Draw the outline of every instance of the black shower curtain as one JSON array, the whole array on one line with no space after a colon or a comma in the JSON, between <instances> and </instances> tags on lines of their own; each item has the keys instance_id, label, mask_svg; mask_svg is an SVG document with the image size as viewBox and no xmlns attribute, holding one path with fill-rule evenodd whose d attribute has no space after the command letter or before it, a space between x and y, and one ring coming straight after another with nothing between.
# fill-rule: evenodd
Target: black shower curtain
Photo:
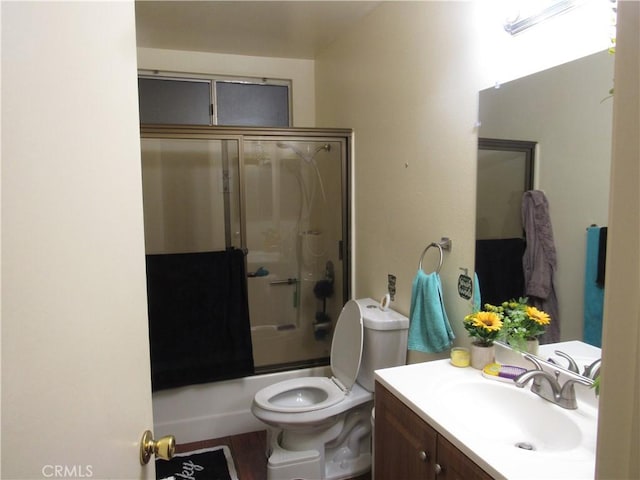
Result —
<instances>
[{"instance_id":1,"label":"black shower curtain","mask_svg":"<svg viewBox=\"0 0 640 480\"><path fill-rule=\"evenodd\" d=\"M527 242L522 238L511 238L507 239L476 240L475 267L480 286L482 304L498 305L507 300L524 296L524 286L523 257Z\"/></svg>"},{"instance_id":2,"label":"black shower curtain","mask_svg":"<svg viewBox=\"0 0 640 480\"><path fill-rule=\"evenodd\" d=\"M236 249L230 249L225 251L173 254L146 255L152 382L153 391L244 376L254 373L253 357L250 330L247 284L243 251Z\"/></svg>"}]
</instances>

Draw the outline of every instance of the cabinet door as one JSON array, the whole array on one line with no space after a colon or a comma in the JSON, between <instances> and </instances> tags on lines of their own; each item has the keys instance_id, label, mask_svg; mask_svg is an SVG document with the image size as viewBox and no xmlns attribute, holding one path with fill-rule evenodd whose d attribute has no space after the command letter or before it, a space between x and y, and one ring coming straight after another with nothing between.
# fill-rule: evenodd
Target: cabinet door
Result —
<instances>
[{"instance_id":1,"label":"cabinet door","mask_svg":"<svg viewBox=\"0 0 640 480\"><path fill-rule=\"evenodd\" d=\"M437 461L438 465L436 468L438 480L491 480L492 478L470 459L463 454L460 450L442 436L438 436L437 443Z\"/></svg>"},{"instance_id":2,"label":"cabinet door","mask_svg":"<svg viewBox=\"0 0 640 480\"><path fill-rule=\"evenodd\" d=\"M376 383L375 398L375 415L374 448L375 463L374 467L375 480L435 480L435 459L437 439L437 433L420 418L385 388Z\"/></svg>"}]
</instances>

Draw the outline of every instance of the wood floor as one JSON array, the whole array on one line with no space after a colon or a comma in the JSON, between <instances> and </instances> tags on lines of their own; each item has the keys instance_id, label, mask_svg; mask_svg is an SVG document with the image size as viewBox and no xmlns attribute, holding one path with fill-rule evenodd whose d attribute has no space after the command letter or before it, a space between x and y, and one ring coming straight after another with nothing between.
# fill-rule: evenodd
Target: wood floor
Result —
<instances>
[{"instance_id":1,"label":"wood floor","mask_svg":"<svg viewBox=\"0 0 640 480\"><path fill-rule=\"evenodd\" d=\"M180 453L200 449L214 447L220 445L226 445L230 448L234 461L239 480L266 480L267 476L266 439L266 430L248 433L197 442L176 445L176 453ZM370 472L360 476L353 480L371 480Z\"/></svg>"}]
</instances>

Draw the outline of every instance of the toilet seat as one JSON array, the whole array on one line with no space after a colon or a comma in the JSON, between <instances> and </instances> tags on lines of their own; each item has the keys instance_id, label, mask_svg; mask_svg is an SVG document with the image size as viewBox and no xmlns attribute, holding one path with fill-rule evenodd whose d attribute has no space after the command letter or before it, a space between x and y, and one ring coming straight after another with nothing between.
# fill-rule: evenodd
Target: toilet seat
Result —
<instances>
[{"instance_id":1,"label":"toilet seat","mask_svg":"<svg viewBox=\"0 0 640 480\"><path fill-rule=\"evenodd\" d=\"M303 377L286 380L269 386L257 392L254 398L255 403L260 407L271 411L291 413L317 410L329 407L343 400L345 393L337 384L327 377Z\"/></svg>"},{"instance_id":2,"label":"toilet seat","mask_svg":"<svg viewBox=\"0 0 640 480\"><path fill-rule=\"evenodd\" d=\"M345 305L342 310L337 321L333 336L330 358L332 374L347 391L351 389L357 378L360 369L363 347L363 315L359 305L355 300L349 300Z\"/></svg>"},{"instance_id":3,"label":"toilet seat","mask_svg":"<svg viewBox=\"0 0 640 480\"><path fill-rule=\"evenodd\" d=\"M350 300L344 306L339 316L334 332L331 351L331 368L333 376L329 378L323 377L308 377L296 378L279 382L264 388L257 392L254 398L254 405L262 409L271 412L294 413L308 412L328 408L342 401L349 393L355 383L359 372L362 354L363 336L363 316L358 303L354 300Z\"/></svg>"}]
</instances>

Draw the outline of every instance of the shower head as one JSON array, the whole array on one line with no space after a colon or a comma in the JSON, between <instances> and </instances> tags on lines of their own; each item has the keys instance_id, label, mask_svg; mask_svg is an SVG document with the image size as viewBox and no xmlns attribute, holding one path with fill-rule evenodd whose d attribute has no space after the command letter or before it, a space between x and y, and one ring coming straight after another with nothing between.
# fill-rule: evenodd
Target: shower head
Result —
<instances>
[{"instance_id":1,"label":"shower head","mask_svg":"<svg viewBox=\"0 0 640 480\"><path fill-rule=\"evenodd\" d=\"M291 150L308 163L312 163L314 159L318 152L324 150L328 152L331 150L331 145L327 143L320 145L312 151L310 144L306 144L306 152L302 151L295 145L291 143L277 142L276 146L283 149L287 148Z\"/></svg>"}]
</instances>

